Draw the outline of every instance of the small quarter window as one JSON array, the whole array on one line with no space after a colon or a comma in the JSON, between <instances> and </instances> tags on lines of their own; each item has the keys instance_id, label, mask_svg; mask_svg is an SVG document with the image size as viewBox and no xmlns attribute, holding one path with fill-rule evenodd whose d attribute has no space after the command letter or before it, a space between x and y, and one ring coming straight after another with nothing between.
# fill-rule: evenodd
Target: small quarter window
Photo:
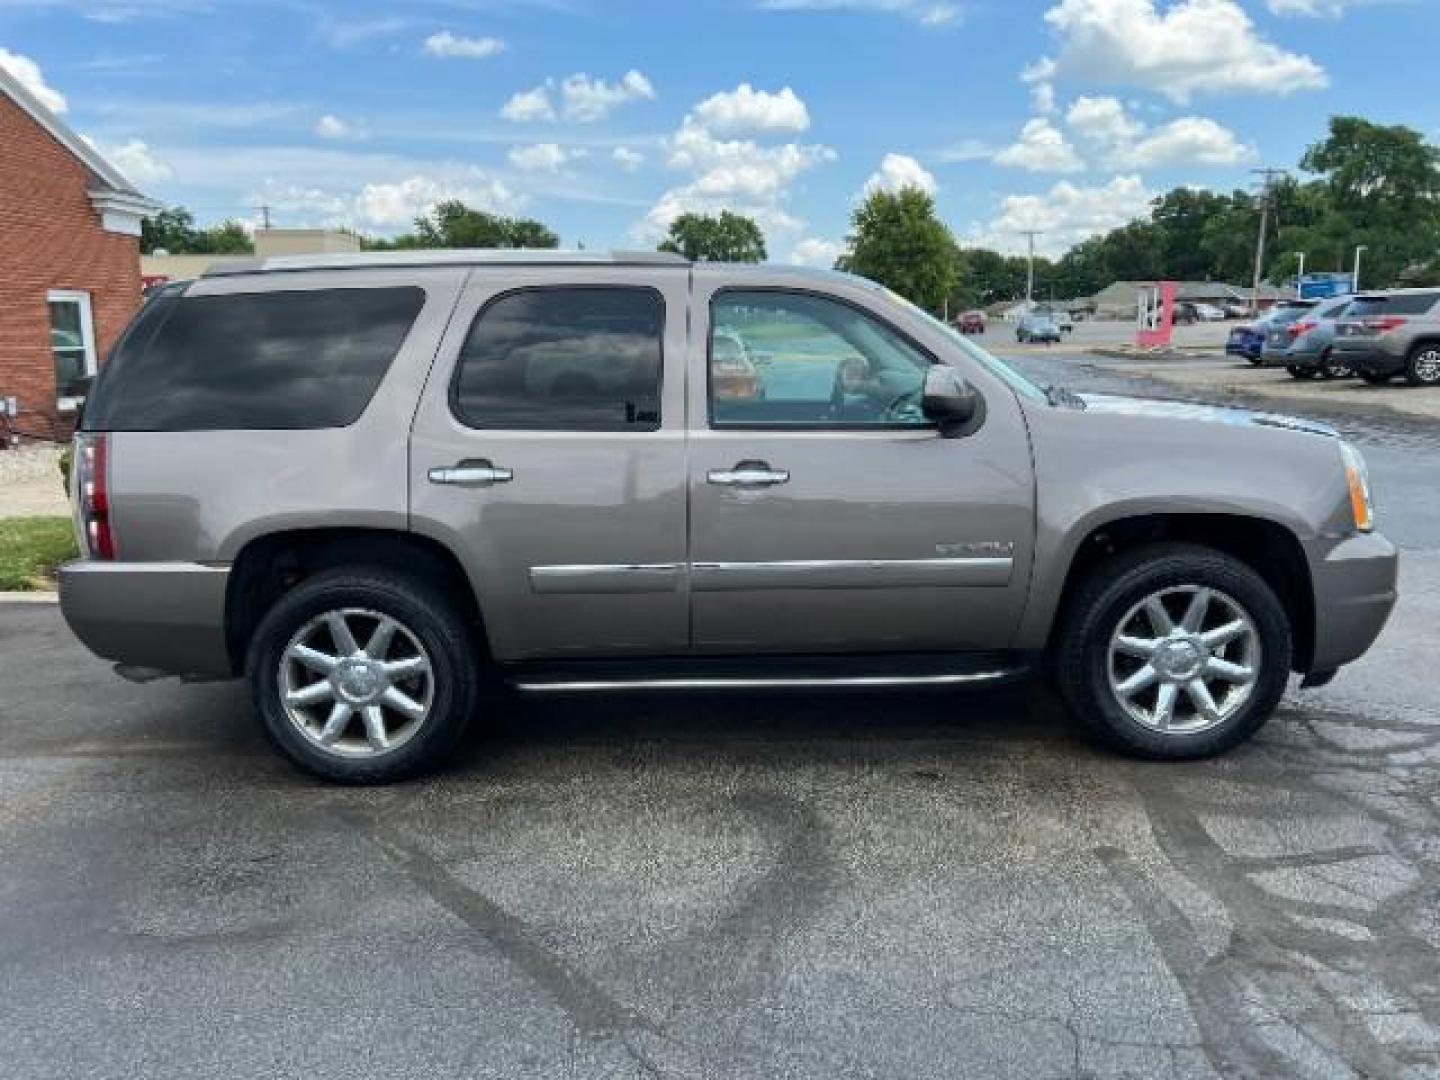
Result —
<instances>
[{"instance_id":1,"label":"small quarter window","mask_svg":"<svg viewBox=\"0 0 1440 1080\"><path fill-rule=\"evenodd\" d=\"M343 427L355 422L367 407L424 305L425 291L412 287L280 291L177 298L162 295L145 306L108 361L87 407L85 426L91 430L179 431L183 430L300 429Z\"/></svg>"},{"instance_id":2,"label":"small quarter window","mask_svg":"<svg viewBox=\"0 0 1440 1080\"><path fill-rule=\"evenodd\" d=\"M598 286L525 289L505 294L485 306L477 316L461 352L452 391L452 405L458 420L473 428L521 430L647 431L659 428L664 310L660 295L648 288Z\"/></svg>"},{"instance_id":3,"label":"small quarter window","mask_svg":"<svg viewBox=\"0 0 1440 1080\"><path fill-rule=\"evenodd\" d=\"M925 375L932 360L892 328L850 304L813 294L766 290L726 290L713 299L710 350L710 407L712 424L717 427L928 427L921 410Z\"/></svg>"}]
</instances>

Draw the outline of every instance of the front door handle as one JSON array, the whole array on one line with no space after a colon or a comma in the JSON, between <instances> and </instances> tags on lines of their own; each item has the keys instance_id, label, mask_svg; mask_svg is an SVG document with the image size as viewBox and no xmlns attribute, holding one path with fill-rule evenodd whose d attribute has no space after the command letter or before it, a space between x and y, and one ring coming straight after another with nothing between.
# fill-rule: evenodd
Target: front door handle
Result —
<instances>
[{"instance_id":1,"label":"front door handle","mask_svg":"<svg viewBox=\"0 0 1440 1080\"><path fill-rule=\"evenodd\" d=\"M786 470L772 469L766 462L748 460L737 463L733 468L726 470L710 470L707 475L707 482L713 485L746 488L762 488L788 483L791 474Z\"/></svg>"},{"instance_id":2,"label":"front door handle","mask_svg":"<svg viewBox=\"0 0 1440 1080\"><path fill-rule=\"evenodd\" d=\"M514 473L510 468L496 467L487 459L467 459L452 466L432 468L428 473L428 478L431 483L467 487L488 487L495 484L512 482Z\"/></svg>"}]
</instances>

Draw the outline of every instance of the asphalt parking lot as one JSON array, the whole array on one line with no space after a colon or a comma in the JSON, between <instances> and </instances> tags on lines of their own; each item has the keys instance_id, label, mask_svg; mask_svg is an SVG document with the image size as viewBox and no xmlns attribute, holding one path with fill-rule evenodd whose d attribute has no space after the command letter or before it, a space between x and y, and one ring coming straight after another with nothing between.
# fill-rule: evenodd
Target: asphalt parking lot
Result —
<instances>
[{"instance_id":1,"label":"asphalt parking lot","mask_svg":"<svg viewBox=\"0 0 1440 1080\"><path fill-rule=\"evenodd\" d=\"M928 694L495 699L490 730L468 739L453 770L431 780L371 791L324 787L293 772L263 743L239 685L125 684L72 640L52 604L0 604L0 1076L11 1077L1385 1077L1440 1077L1440 716L1433 662L1440 639L1440 433L1425 425L1347 415L1342 425L1367 451L1379 490L1382 528L1403 547L1402 605L1374 653L1323 690L1294 694L1255 742L1216 762L1162 766L1126 762L1080 742L1043 689ZM1114 367L1053 356L1024 363L1071 385L1154 390Z\"/></svg>"}]
</instances>

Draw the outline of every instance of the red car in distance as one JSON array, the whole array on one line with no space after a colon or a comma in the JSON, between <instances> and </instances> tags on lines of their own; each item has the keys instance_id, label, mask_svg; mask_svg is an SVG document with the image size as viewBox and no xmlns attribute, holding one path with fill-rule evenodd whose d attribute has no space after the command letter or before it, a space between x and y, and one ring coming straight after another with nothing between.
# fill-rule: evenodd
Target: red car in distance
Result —
<instances>
[{"instance_id":1,"label":"red car in distance","mask_svg":"<svg viewBox=\"0 0 1440 1080\"><path fill-rule=\"evenodd\" d=\"M984 313L978 310L971 310L963 313L956 319L956 325L962 334L983 334L985 330L985 318Z\"/></svg>"}]
</instances>

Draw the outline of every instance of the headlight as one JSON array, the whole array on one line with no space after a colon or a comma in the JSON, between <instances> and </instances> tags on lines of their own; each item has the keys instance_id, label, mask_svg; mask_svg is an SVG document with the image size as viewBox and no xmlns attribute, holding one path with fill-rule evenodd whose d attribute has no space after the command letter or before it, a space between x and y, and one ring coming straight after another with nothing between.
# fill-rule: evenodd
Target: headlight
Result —
<instances>
[{"instance_id":1,"label":"headlight","mask_svg":"<svg viewBox=\"0 0 1440 1080\"><path fill-rule=\"evenodd\" d=\"M1355 526L1358 531L1364 533L1373 532L1375 525L1375 511L1366 464L1361 454L1353 445L1342 441L1340 445L1341 455L1345 471L1350 503Z\"/></svg>"}]
</instances>

